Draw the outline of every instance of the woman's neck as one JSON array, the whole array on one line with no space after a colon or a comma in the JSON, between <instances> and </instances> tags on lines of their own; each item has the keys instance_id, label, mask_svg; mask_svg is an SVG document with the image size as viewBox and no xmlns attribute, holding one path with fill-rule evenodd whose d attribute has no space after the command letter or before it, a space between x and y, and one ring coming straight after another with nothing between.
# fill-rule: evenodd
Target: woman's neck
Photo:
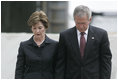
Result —
<instances>
[{"instance_id":1,"label":"woman's neck","mask_svg":"<svg viewBox=\"0 0 118 80\"><path fill-rule=\"evenodd\" d=\"M34 36L33 38L37 45L40 45L45 39L45 35L43 36L38 37Z\"/></svg>"}]
</instances>

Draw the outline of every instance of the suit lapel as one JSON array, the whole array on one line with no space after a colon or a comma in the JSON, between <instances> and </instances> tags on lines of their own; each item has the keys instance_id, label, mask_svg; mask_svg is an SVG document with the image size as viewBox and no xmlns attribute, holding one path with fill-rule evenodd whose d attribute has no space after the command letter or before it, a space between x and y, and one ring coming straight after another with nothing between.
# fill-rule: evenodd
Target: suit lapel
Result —
<instances>
[{"instance_id":1,"label":"suit lapel","mask_svg":"<svg viewBox=\"0 0 118 80\"><path fill-rule=\"evenodd\" d=\"M87 36L87 41L85 49L85 51L83 59L81 59L80 49L77 36L77 32L76 27L73 27L71 31L70 36L71 36L70 39L73 49L76 53L74 54L76 54L78 58L81 63L82 64L86 58L89 53L87 53L91 51L89 51L90 49L90 47L92 47L94 43L95 39L95 35L93 29L92 28L94 27L90 26L89 25L88 38Z\"/></svg>"},{"instance_id":2,"label":"suit lapel","mask_svg":"<svg viewBox=\"0 0 118 80\"><path fill-rule=\"evenodd\" d=\"M69 41L73 41L71 43L73 48L76 53L75 54L80 58L78 58L80 62L81 60L81 58L79 46L77 35L77 31L75 26L73 29L72 27L72 31L70 35L71 35L71 40Z\"/></svg>"},{"instance_id":3,"label":"suit lapel","mask_svg":"<svg viewBox=\"0 0 118 80\"><path fill-rule=\"evenodd\" d=\"M85 59L89 53L88 53L91 47L92 47L95 40L95 36L94 32L91 25L90 27L89 25L88 38L87 36L87 41L85 49L84 58Z\"/></svg>"}]
</instances>

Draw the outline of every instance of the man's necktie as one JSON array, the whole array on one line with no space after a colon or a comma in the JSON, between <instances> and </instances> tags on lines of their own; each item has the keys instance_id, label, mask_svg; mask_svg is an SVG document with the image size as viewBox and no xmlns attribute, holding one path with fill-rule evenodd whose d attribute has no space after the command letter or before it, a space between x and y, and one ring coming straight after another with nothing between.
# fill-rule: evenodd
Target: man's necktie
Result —
<instances>
[{"instance_id":1,"label":"man's necktie","mask_svg":"<svg viewBox=\"0 0 118 80\"><path fill-rule=\"evenodd\" d=\"M84 54L85 44L86 44L84 35L85 33L86 32L81 32L80 43L80 48L81 58L83 58Z\"/></svg>"}]
</instances>

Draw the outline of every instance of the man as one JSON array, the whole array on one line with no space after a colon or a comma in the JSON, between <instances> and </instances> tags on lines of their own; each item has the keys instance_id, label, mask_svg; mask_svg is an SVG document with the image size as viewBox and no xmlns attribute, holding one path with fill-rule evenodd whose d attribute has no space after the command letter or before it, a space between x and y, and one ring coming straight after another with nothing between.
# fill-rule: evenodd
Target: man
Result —
<instances>
[{"instance_id":1,"label":"man","mask_svg":"<svg viewBox=\"0 0 118 80\"><path fill-rule=\"evenodd\" d=\"M76 26L72 28L60 33L59 46L58 60L56 68L56 78L76 79L109 79L111 74L111 61L112 55L109 47L109 43L108 36L106 31L102 29L89 25L91 21L92 18L91 17L92 14L89 8L85 6L81 5L77 7L76 7L73 14L74 19L75 23Z\"/></svg>"}]
</instances>

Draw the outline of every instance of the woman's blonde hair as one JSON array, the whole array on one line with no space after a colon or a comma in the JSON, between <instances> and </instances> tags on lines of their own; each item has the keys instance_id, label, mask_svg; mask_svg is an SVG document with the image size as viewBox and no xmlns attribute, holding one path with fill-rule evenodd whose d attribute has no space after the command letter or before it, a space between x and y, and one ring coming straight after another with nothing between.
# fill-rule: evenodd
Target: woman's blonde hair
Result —
<instances>
[{"instance_id":1,"label":"woman's blonde hair","mask_svg":"<svg viewBox=\"0 0 118 80\"><path fill-rule=\"evenodd\" d=\"M33 13L32 14L29 18L28 21L28 26L32 27L32 26L36 24L40 21L42 22L45 28L48 28L49 24L48 18L46 14L42 11L36 11Z\"/></svg>"}]
</instances>

